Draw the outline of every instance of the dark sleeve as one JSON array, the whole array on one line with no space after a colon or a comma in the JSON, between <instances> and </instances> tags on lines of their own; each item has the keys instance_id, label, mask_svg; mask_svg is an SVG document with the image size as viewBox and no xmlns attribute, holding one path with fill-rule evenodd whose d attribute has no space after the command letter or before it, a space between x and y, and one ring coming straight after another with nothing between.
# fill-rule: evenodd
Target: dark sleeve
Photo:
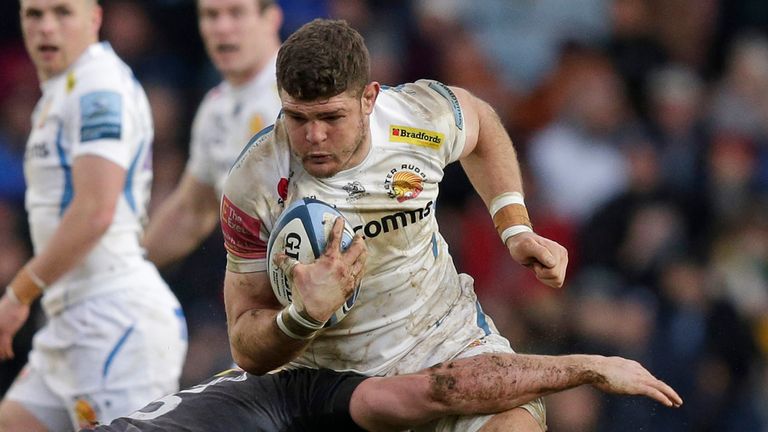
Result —
<instances>
[{"instance_id":1,"label":"dark sleeve","mask_svg":"<svg viewBox=\"0 0 768 432\"><path fill-rule=\"evenodd\" d=\"M289 372L294 374L295 384L291 386L293 391L291 399L294 406L291 411L297 414L290 422L290 426L285 430L289 432L310 431L314 430L321 431L329 430L340 431L364 431L352 420L349 408L352 394L359 384L367 378L359 374L347 372L337 372L325 369L316 370L306 369L297 369Z\"/></svg>"},{"instance_id":2,"label":"dark sleeve","mask_svg":"<svg viewBox=\"0 0 768 432\"><path fill-rule=\"evenodd\" d=\"M116 419L110 424L97 427L96 432L267 432L328 430L332 426L333 431L362 431L351 419L349 408L352 392L366 378L358 374L333 372L329 370L299 369L259 376L236 370L220 374L204 383L154 401L129 416Z\"/></svg>"}]
</instances>

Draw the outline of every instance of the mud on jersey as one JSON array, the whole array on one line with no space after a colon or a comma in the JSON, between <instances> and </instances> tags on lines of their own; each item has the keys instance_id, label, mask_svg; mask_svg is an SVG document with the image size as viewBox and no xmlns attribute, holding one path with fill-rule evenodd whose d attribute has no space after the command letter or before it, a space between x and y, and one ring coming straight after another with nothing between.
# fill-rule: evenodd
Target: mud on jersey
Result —
<instances>
[{"instance_id":1,"label":"mud on jersey","mask_svg":"<svg viewBox=\"0 0 768 432\"><path fill-rule=\"evenodd\" d=\"M144 92L128 67L116 55L107 43L92 44L70 68L42 84L42 95L32 115L32 129L27 144L24 167L27 184L26 203L35 253L39 253L47 244L57 228L74 195L72 169L75 159L82 155L94 155L113 162L126 170L125 187L118 201L112 224L83 262L46 290L43 306L58 297L66 296L70 302L104 288L99 282L119 269L128 267L127 263L141 261L143 252L138 242L145 218L152 177L151 164L153 129L150 107Z\"/></svg>"},{"instance_id":2,"label":"mud on jersey","mask_svg":"<svg viewBox=\"0 0 768 432\"><path fill-rule=\"evenodd\" d=\"M209 91L198 109L193 123L190 150L190 158L187 164L187 170L199 181L215 188L219 198L227 174L248 140L258 132L275 121L281 109L275 77L275 56L261 72L244 85L235 87L225 81Z\"/></svg>"},{"instance_id":3,"label":"mud on jersey","mask_svg":"<svg viewBox=\"0 0 768 432\"><path fill-rule=\"evenodd\" d=\"M336 327L326 330L311 343L293 365L358 371L367 374L385 374L417 344L424 343L435 327L450 325L463 326L465 323L442 323L443 318L459 302L474 302L474 296L462 296L461 282L435 218L436 204L444 167L459 158L466 139L461 108L450 88L434 81L421 81L382 89L370 118L372 149L361 164L325 179L318 179L305 172L300 162L291 155L285 128L281 119L271 128L254 137L233 167L225 187L221 211L222 224L228 256L228 271L243 273L266 271L266 242L276 219L286 204L303 197L314 197L334 205L364 237L369 253L360 296L350 314ZM454 341L457 351L471 341ZM471 337L483 336L479 328Z\"/></svg>"}]
</instances>

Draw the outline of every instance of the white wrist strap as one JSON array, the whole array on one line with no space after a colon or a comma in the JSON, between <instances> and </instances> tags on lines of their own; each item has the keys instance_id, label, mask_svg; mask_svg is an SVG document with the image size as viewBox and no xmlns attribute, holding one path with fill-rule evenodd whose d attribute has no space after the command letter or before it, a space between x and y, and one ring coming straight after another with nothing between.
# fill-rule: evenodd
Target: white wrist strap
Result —
<instances>
[{"instance_id":1,"label":"white wrist strap","mask_svg":"<svg viewBox=\"0 0 768 432\"><path fill-rule=\"evenodd\" d=\"M314 330L318 330L322 329L325 324L324 322L319 322L310 318L308 319L301 315L298 310L292 302L287 308L287 312L291 318L292 318L300 325L309 329Z\"/></svg>"},{"instance_id":2,"label":"white wrist strap","mask_svg":"<svg viewBox=\"0 0 768 432\"><path fill-rule=\"evenodd\" d=\"M492 199L489 206L489 211L493 219L498 232L504 245L509 238L524 232L533 232L524 202L523 195L519 192L505 192Z\"/></svg>"},{"instance_id":3,"label":"white wrist strap","mask_svg":"<svg viewBox=\"0 0 768 432\"><path fill-rule=\"evenodd\" d=\"M29 276L32 281L41 291L45 291L45 289L49 286L40 277L28 267L27 265L26 270Z\"/></svg>"},{"instance_id":4,"label":"white wrist strap","mask_svg":"<svg viewBox=\"0 0 768 432\"><path fill-rule=\"evenodd\" d=\"M322 329L325 323L320 323L313 320L309 320L302 316L296 308L294 304L291 304L279 312L276 316L276 322L279 329L288 336L294 339L301 340L309 340L316 336L317 332ZM286 323L287 320L291 324Z\"/></svg>"},{"instance_id":5,"label":"white wrist strap","mask_svg":"<svg viewBox=\"0 0 768 432\"><path fill-rule=\"evenodd\" d=\"M517 192L507 192L499 195L492 200L489 206L489 211L492 219L500 209L508 205L517 204L525 206L524 199L521 193Z\"/></svg>"}]
</instances>

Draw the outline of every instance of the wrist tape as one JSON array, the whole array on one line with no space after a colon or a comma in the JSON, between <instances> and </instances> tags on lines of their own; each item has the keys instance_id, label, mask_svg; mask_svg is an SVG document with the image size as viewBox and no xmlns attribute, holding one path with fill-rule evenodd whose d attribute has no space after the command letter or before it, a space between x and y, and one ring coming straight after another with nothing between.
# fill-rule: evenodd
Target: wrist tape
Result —
<instances>
[{"instance_id":1,"label":"wrist tape","mask_svg":"<svg viewBox=\"0 0 768 432\"><path fill-rule=\"evenodd\" d=\"M291 304L279 312L276 317L276 321L279 328L288 336L294 339L303 340L312 339L325 324L314 319L307 314L299 311L294 304Z\"/></svg>"},{"instance_id":2,"label":"wrist tape","mask_svg":"<svg viewBox=\"0 0 768 432\"><path fill-rule=\"evenodd\" d=\"M525 232L533 232L532 225L521 193L517 192L507 192L499 195L492 199L489 207L489 211L493 219L494 225L504 244L512 236Z\"/></svg>"},{"instance_id":3,"label":"wrist tape","mask_svg":"<svg viewBox=\"0 0 768 432\"><path fill-rule=\"evenodd\" d=\"M17 300L21 303L27 305L31 304L38 296L42 294L47 286L45 282L30 269L28 265L20 270L8 286L7 291L12 298Z\"/></svg>"}]
</instances>

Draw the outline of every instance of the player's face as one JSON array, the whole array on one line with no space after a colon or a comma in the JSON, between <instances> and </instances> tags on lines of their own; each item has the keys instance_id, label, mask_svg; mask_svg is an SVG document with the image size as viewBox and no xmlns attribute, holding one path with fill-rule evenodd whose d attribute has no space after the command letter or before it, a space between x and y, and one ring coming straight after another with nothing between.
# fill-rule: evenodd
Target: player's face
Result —
<instances>
[{"instance_id":1,"label":"player's face","mask_svg":"<svg viewBox=\"0 0 768 432\"><path fill-rule=\"evenodd\" d=\"M274 52L273 40L275 44L281 20L279 9L273 6L261 11L257 0L198 0L199 28L208 54L216 67L225 78L235 84L244 83L254 75L269 59Z\"/></svg>"},{"instance_id":2,"label":"player's face","mask_svg":"<svg viewBox=\"0 0 768 432\"><path fill-rule=\"evenodd\" d=\"M98 32L101 22L101 9L94 0L21 0L20 7L20 15L22 31L27 51L36 67L42 81L63 72L80 57L90 44L95 43L98 39Z\"/></svg>"},{"instance_id":3,"label":"player's face","mask_svg":"<svg viewBox=\"0 0 768 432\"><path fill-rule=\"evenodd\" d=\"M369 118L380 88L379 83L373 82L366 86L361 97L354 92L346 92L328 99L308 102L295 99L281 91L280 95L292 152L300 159L305 170L314 177L323 178L331 177L343 170L351 168L361 163L367 155L370 148Z\"/></svg>"}]
</instances>

